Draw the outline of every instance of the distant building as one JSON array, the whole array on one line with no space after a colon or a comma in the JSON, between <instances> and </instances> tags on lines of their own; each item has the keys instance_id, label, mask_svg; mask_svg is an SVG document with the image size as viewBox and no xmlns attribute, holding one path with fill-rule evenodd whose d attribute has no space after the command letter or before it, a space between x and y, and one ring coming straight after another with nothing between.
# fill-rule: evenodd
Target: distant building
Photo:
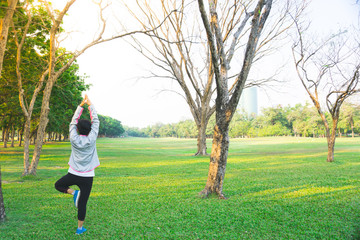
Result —
<instances>
[{"instance_id":1,"label":"distant building","mask_svg":"<svg viewBox=\"0 0 360 240\"><path fill-rule=\"evenodd\" d=\"M257 87L255 86L250 88L245 88L243 91L239 101L238 110L245 112L250 116L255 115L253 116L257 116L258 114L258 104Z\"/></svg>"}]
</instances>

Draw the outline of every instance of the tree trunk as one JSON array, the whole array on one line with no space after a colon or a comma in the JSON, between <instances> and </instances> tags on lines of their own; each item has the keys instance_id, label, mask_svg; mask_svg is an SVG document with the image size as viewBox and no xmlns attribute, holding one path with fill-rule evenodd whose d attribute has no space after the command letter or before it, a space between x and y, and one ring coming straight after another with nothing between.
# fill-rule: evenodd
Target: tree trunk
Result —
<instances>
[{"instance_id":1,"label":"tree trunk","mask_svg":"<svg viewBox=\"0 0 360 240\"><path fill-rule=\"evenodd\" d=\"M197 154L196 152L195 156L202 155L209 155L207 154L206 137L206 132L207 124L201 124L197 126L198 128L197 146Z\"/></svg>"},{"instance_id":2,"label":"tree trunk","mask_svg":"<svg viewBox=\"0 0 360 240\"><path fill-rule=\"evenodd\" d=\"M36 136L35 146L32 160L31 162L29 174L34 175L36 175L37 168L41 153L46 129L49 120L48 119L48 115L50 110L49 105L50 98L53 85L54 81L53 77L49 77L49 79L44 90L42 104L41 109L40 120Z\"/></svg>"},{"instance_id":3,"label":"tree trunk","mask_svg":"<svg viewBox=\"0 0 360 240\"><path fill-rule=\"evenodd\" d=\"M334 160L334 149L336 137L336 129L332 129L334 130L332 131L331 135L327 136L328 150L327 162L333 162Z\"/></svg>"},{"instance_id":4,"label":"tree trunk","mask_svg":"<svg viewBox=\"0 0 360 240\"><path fill-rule=\"evenodd\" d=\"M334 160L334 149L336 137L336 133L338 121L338 119L335 114L335 116L333 116L333 123L332 128L330 133L330 129L327 130L327 137L328 149L328 153L327 162L333 162Z\"/></svg>"},{"instance_id":5,"label":"tree trunk","mask_svg":"<svg viewBox=\"0 0 360 240\"><path fill-rule=\"evenodd\" d=\"M223 184L224 180L227 161L229 144L228 128L223 129L216 125L214 129L214 134L211 154L210 158L210 162L207 182L204 190L200 192L200 196L206 197L210 194L215 193L220 199L225 199L225 196L223 194Z\"/></svg>"},{"instance_id":6,"label":"tree trunk","mask_svg":"<svg viewBox=\"0 0 360 240\"><path fill-rule=\"evenodd\" d=\"M0 221L6 220L5 219L6 215L5 212L5 208L3 200L2 187L1 171L1 165L0 168Z\"/></svg>"},{"instance_id":7,"label":"tree trunk","mask_svg":"<svg viewBox=\"0 0 360 240\"><path fill-rule=\"evenodd\" d=\"M8 0L8 7L6 11L5 15L3 19L0 19L0 78L1 76L2 68L4 55L6 50L6 46L8 35L8 30L11 24L12 19L18 0Z\"/></svg>"},{"instance_id":8,"label":"tree trunk","mask_svg":"<svg viewBox=\"0 0 360 240\"><path fill-rule=\"evenodd\" d=\"M19 142L19 145L17 146L21 147L22 145L23 134L23 130L19 130L18 135L19 133L19 140L18 138Z\"/></svg>"},{"instance_id":9,"label":"tree trunk","mask_svg":"<svg viewBox=\"0 0 360 240\"><path fill-rule=\"evenodd\" d=\"M11 147L14 147L15 137L15 129L13 124L11 134Z\"/></svg>"},{"instance_id":10,"label":"tree trunk","mask_svg":"<svg viewBox=\"0 0 360 240\"><path fill-rule=\"evenodd\" d=\"M23 176L25 176L29 174L29 168L30 164L29 157L29 148L31 140L30 131L31 121L30 117L27 117L25 120L24 133L24 167Z\"/></svg>"},{"instance_id":11,"label":"tree trunk","mask_svg":"<svg viewBox=\"0 0 360 240\"><path fill-rule=\"evenodd\" d=\"M3 135L4 133L4 140L3 144L4 148L7 148L7 144L9 135L9 130L6 126L4 129Z\"/></svg>"}]
</instances>

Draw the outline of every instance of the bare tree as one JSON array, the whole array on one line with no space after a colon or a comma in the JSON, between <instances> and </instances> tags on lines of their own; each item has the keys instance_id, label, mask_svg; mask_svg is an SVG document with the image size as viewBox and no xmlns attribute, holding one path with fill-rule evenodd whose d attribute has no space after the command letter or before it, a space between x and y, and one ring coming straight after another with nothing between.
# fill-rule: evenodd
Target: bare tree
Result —
<instances>
[{"instance_id":1,"label":"bare tree","mask_svg":"<svg viewBox=\"0 0 360 240\"><path fill-rule=\"evenodd\" d=\"M230 31L223 29L223 25L219 24L219 9L222 6L220 2L213 0L208 0L209 18L204 5L203 0L198 0L199 9L202 21L205 28L216 85L216 123L214 129L214 134L207 181L204 190L200 192L200 196L204 197L214 193L220 198L225 198L223 192L223 186L227 161L229 142L229 125L237 107L240 97L248 79L251 67L256 62L271 53L271 47L264 48L279 39L285 31L291 27L286 16L290 11L297 19L306 7L305 2L287 1L281 1L277 2L279 5L273 4L273 0L264 0L248 1L245 9L253 9L253 11L246 10L247 13L240 23ZM235 80L231 86L229 85L230 61L235 57L240 58L243 65L236 66L234 76ZM242 30L247 25L249 25L248 30L240 37ZM232 37L231 44L227 44L224 39ZM274 14L273 17L268 18L271 10ZM240 48L244 55L234 53L235 51L240 52ZM273 9L274 5L278 7Z\"/></svg>"},{"instance_id":2,"label":"bare tree","mask_svg":"<svg viewBox=\"0 0 360 240\"><path fill-rule=\"evenodd\" d=\"M46 68L41 75L33 94L29 105L27 105L22 84L22 78L20 70L21 58L21 49L26 38L26 34L24 34L22 40L17 42L18 49L17 64L17 72L19 91L19 97L21 106L26 119L24 133L24 170L23 175L36 175L36 172L40 157L43 144L43 140L45 136L45 132L48 121L48 115L50 110L49 103L53 86L56 81L63 72L70 67L75 60L88 49L98 44L106 42L134 34L139 33L146 34L154 30L128 32L107 38L103 37L107 26L106 21L103 15L104 11L109 5L103 3L103 0L96 3L99 7L99 12L101 23L100 30L93 40L80 50L70 53L66 53L60 54L60 41L59 36L61 23L64 17L72 5L77 0L68 0L65 7L61 11L53 10L49 2L44 0L43 2L51 19L52 24L49 33L50 45L49 56ZM38 94L45 83L41 108L40 119L37 130L35 146L31 163L29 157L30 128L31 116L35 101ZM28 21L24 31L30 26L32 17L30 12L28 13Z\"/></svg>"},{"instance_id":3,"label":"bare tree","mask_svg":"<svg viewBox=\"0 0 360 240\"><path fill-rule=\"evenodd\" d=\"M158 68L158 71L151 71L151 75L146 78L158 78L169 79L177 82L181 90L180 92L173 90L172 91L182 96L188 105L198 130L197 145L197 151L194 155L207 155L206 136L206 128L210 118L214 112L215 108L212 100L214 91L213 82L213 72L208 55L207 45L201 37L201 27L197 22L198 20L194 14L194 2L173 0L169 1L162 0L160 4L150 4L148 0L137 1L138 10L136 12L125 4L129 11L145 30L153 28L159 24L163 16L169 15L168 20L160 28L153 32L148 41L142 41L134 37L132 46L136 49L154 65ZM235 19L235 9L231 14ZM160 74L163 71L164 75Z\"/></svg>"},{"instance_id":4,"label":"bare tree","mask_svg":"<svg viewBox=\"0 0 360 240\"><path fill-rule=\"evenodd\" d=\"M229 59L226 55L226 51L223 39L221 26L218 21L218 16L217 1L209 0L210 19L208 19L203 0L198 0L200 14L206 31L209 46L211 54L211 61L213 66L216 84L217 97L216 98L216 124L214 128L214 134L207 182L205 188L200 194L203 196L207 196L212 193L216 194L221 198L225 198L223 194L223 185L227 160L229 144L229 125L237 106L252 64L261 32L268 17L272 6L272 1L259 0L253 12L251 20L251 26L250 33L246 47L243 63L240 72L237 76L235 86L231 98L229 95L228 82L227 84L229 65ZM235 47L233 44L228 51L234 53Z\"/></svg>"},{"instance_id":5,"label":"bare tree","mask_svg":"<svg viewBox=\"0 0 360 240\"><path fill-rule=\"evenodd\" d=\"M340 32L323 41L317 41L306 35L306 28L302 28L298 21L295 21L297 32L297 37L292 48L293 57L297 73L300 80L317 110L321 118L325 128L328 147L328 151L327 162L334 162L334 151L336 136L336 132L341 108L345 100L359 91L360 89L358 85L359 81L360 57L359 39L352 38L352 36L358 37L358 34L347 31ZM330 113L331 123L326 116L326 109Z\"/></svg>"},{"instance_id":6,"label":"bare tree","mask_svg":"<svg viewBox=\"0 0 360 240\"><path fill-rule=\"evenodd\" d=\"M197 147L197 155L206 155L206 129L210 118L215 111L215 97L216 93L214 81L214 71L209 48L206 39L206 32L197 11L194 1L166 1L162 0L158 5L150 4L148 0L137 1L138 12L127 7L137 21L146 30L159 24L160 19L167 15L169 16L168 21L150 35L151 39L150 44L146 41L142 41L134 38L133 46L151 62L159 71L152 71L150 78L160 78L173 80L178 83L179 91L171 90L182 96L188 105L198 130ZM249 31L248 21L255 13L249 9L254 5L254 0L235 0L219 3L218 14L218 29L222 35L223 46L229 47L226 53L228 67L233 62L238 61L235 53L241 50L245 43L243 39ZM279 18L273 21L273 30L266 33L266 36L256 50L257 57L254 61L258 60L269 53L270 48L264 47L289 27L284 24L286 20L284 13L288 11L289 5L285 5L283 13L279 13ZM228 90L231 97L235 86L236 73L227 75L228 82L234 82ZM269 81L269 79L261 79L246 83L250 86L262 84ZM169 15L173 10L174 14ZM158 73L162 71L163 75Z\"/></svg>"}]
</instances>

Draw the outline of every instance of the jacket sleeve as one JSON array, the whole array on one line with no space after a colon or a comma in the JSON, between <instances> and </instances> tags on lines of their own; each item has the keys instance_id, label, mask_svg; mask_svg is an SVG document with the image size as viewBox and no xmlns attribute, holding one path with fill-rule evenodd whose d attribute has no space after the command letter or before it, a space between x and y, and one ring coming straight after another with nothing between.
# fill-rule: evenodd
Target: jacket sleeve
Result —
<instances>
[{"instance_id":1,"label":"jacket sleeve","mask_svg":"<svg viewBox=\"0 0 360 240\"><path fill-rule=\"evenodd\" d=\"M83 109L82 107L78 106L74 114L70 123L69 134L70 132L70 141L79 136L79 134L77 132L77 128L76 126L80 117L82 113Z\"/></svg>"},{"instance_id":2,"label":"jacket sleeve","mask_svg":"<svg viewBox=\"0 0 360 240\"><path fill-rule=\"evenodd\" d=\"M95 108L94 105L90 105L89 108L91 121L92 125L91 126L91 130L88 136L90 136L89 137L91 141L96 140L96 139L98 135L100 122Z\"/></svg>"}]
</instances>

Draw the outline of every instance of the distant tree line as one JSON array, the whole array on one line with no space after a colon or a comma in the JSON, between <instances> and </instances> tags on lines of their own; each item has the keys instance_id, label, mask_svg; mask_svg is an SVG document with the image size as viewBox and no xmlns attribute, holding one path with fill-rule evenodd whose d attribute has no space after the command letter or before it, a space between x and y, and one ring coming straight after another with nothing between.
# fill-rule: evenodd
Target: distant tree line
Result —
<instances>
[{"instance_id":1,"label":"distant tree line","mask_svg":"<svg viewBox=\"0 0 360 240\"><path fill-rule=\"evenodd\" d=\"M102 137L112 137L110 138L116 137L120 137L125 131L121 123L122 122L118 120L107 116L99 115L100 125L99 132L99 136Z\"/></svg>"},{"instance_id":2,"label":"distant tree line","mask_svg":"<svg viewBox=\"0 0 360 240\"><path fill-rule=\"evenodd\" d=\"M317 110L309 104L298 104L292 107L290 106L283 106L279 105L275 107L264 108L261 115L257 116L249 115L240 110L235 114L229 130L229 136L234 138L280 136L315 137L325 137L325 130L321 119L317 113ZM191 120L185 120L177 123L169 124L164 124L160 123L144 128L137 128L125 127L126 135L136 137L166 137L189 138L197 138L197 128L195 122ZM338 136L352 136L359 135L360 131L360 105L347 103L343 106L338 127ZM206 132L207 137L212 137L215 123L215 119L211 117Z\"/></svg>"}]
</instances>

